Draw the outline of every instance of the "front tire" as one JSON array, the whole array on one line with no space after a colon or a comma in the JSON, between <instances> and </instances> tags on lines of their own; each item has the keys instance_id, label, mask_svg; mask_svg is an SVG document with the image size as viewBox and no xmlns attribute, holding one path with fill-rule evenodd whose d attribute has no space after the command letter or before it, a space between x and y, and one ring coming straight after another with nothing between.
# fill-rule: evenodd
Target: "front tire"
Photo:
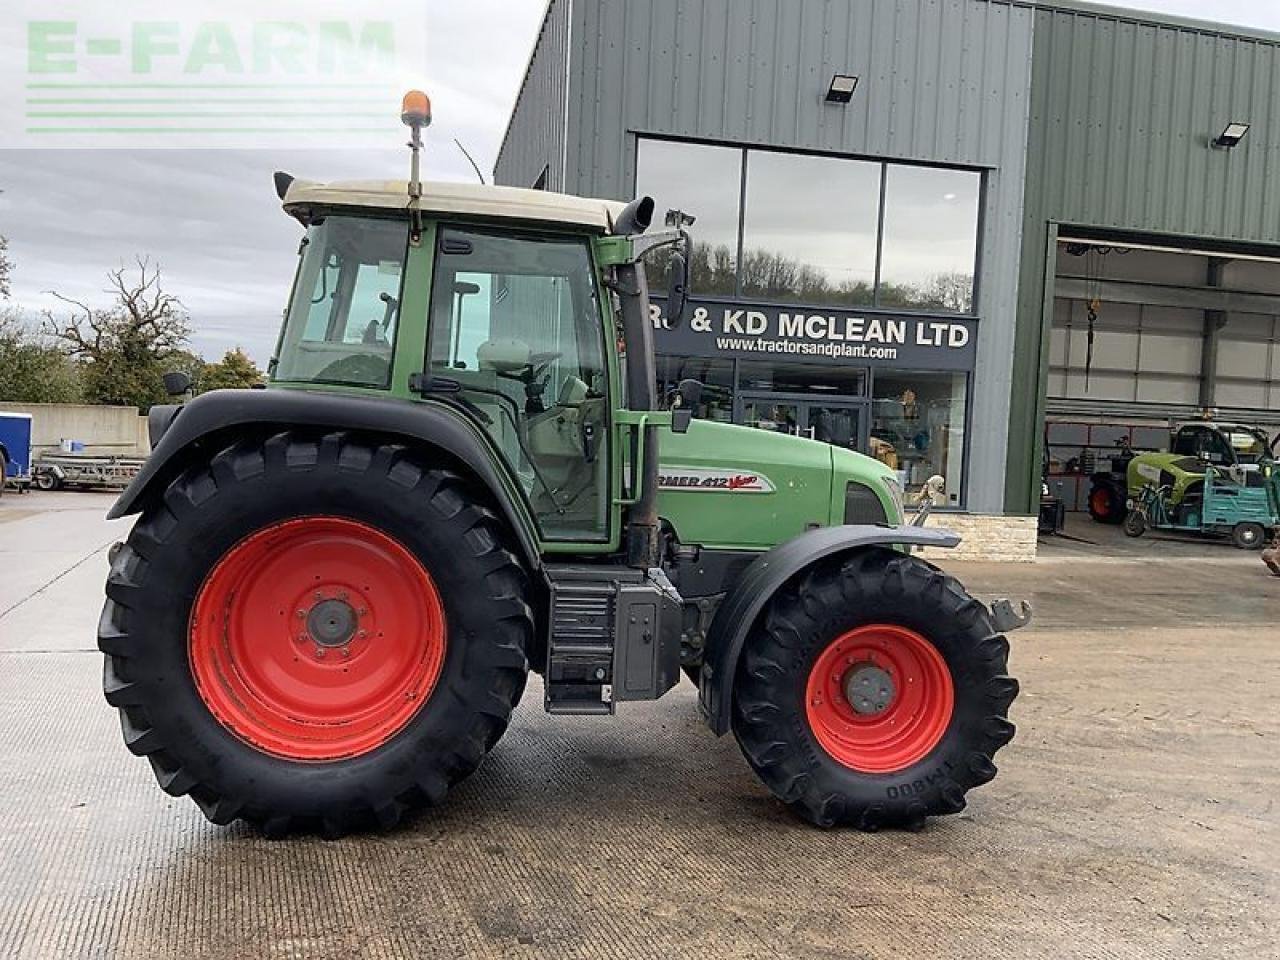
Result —
<instances>
[{"instance_id":1,"label":"front tire","mask_svg":"<svg viewBox=\"0 0 1280 960\"><path fill-rule=\"evenodd\" d=\"M1123 526L1124 533L1131 538L1137 538L1143 536L1146 530L1147 525L1145 515L1140 511L1135 509L1129 511L1125 518Z\"/></svg>"},{"instance_id":2,"label":"front tire","mask_svg":"<svg viewBox=\"0 0 1280 960\"><path fill-rule=\"evenodd\" d=\"M804 818L819 826L851 825L867 831L889 826L920 827L927 816L955 813L964 808L966 791L995 777L994 753L1011 740L1015 729L1006 714L1019 686L1006 672L1009 643L992 626L988 612L953 579L921 560L878 548L817 565L776 595L747 640L734 685L733 731L749 763L774 794Z\"/></svg>"},{"instance_id":3,"label":"front tire","mask_svg":"<svg viewBox=\"0 0 1280 960\"><path fill-rule=\"evenodd\" d=\"M402 446L336 433L320 437L284 432L264 441L244 440L187 469L145 513L113 559L99 631L106 700L118 709L128 749L149 759L162 788L174 795L189 794L213 823L244 818L273 836L300 828L333 836L369 826L393 827L411 807L441 802L448 788L473 771L504 731L524 687L532 626L526 576L504 542L504 530L472 485Z\"/></svg>"}]
</instances>

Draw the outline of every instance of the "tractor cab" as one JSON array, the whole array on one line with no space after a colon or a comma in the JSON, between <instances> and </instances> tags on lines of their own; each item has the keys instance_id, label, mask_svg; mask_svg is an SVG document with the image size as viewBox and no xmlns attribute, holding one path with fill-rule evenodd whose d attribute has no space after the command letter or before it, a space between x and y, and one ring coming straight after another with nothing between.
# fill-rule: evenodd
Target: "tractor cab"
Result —
<instances>
[{"instance_id":1,"label":"tractor cab","mask_svg":"<svg viewBox=\"0 0 1280 960\"><path fill-rule=\"evenodd\" d=\"M1258 471L1261 464L1272 459L1272 444L1268 437L1256 427L1237 423L1220 423L1204 421L1185 424L1178 428L1171 440L1170 452L1182 456L1193 457L1242 484L1253 485L1259 482Z\"/></svg>"},{"instance_id":2,"label":"tractor cab","mask_svg":"<svg viewBox=\"0 0 1280 960\"><path fill-rule=\"evenodd\" d=\"M600 285L602 246L623 206L522 190L441 183L422 184L420 232L399 214L407 194L406 183L310 184L289 179L284 191L285 208L306 226L298 274L270 374L273 387L350 389L376 395L449 401L483 428L510 468L546 537L583 543L608 541L619 532L610 517L610 409L621 404L611 298Z\"/></svg>"}]
</instances>

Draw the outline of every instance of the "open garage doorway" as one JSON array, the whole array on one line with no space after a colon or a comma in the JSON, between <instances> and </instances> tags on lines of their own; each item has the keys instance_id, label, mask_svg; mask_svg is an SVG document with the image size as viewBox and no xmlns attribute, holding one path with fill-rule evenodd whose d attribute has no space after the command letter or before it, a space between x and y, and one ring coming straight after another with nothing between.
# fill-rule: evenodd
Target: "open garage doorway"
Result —
<instances>
[{"instance_id":1,"label":"open garage doorway","mask_svg":"<svg viewBox=\"0 0 1280 960\"><path fill-rule=\"evenodd\" d=\"M1108 539L1089 518L1123 520L1126 468L1134 453L1185 448L1195 455L1209 457L1209 442L1179 429L1208 422L1229 428L1218 432L1230 445L1233 427L1255 428L1270 441L1280 432L1280 250L1227 248L1201 242L1125 238L1063 226L1057 240L1046 397L1045 477L1050 493L1062 498L1069 532ZM1098 475L1112 473L1119 496L1101 491Z\"/></svg>"}]
</instances>

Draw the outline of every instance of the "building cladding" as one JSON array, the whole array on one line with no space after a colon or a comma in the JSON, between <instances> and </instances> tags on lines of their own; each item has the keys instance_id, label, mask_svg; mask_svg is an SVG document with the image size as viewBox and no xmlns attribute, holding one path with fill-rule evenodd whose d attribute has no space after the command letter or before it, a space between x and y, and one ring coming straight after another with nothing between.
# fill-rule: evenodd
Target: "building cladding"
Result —
<instances>
[{"instance_id":1,"label":"building cladding","mask_svg":"<svg viewBox=\"0 0 1280 960\"><path fill-rule=\"evenodd\" d=\"M1077 225L1165 237L1280 244L1280 37L1099 7L1043 3L1035 15L1022 259L1018 297L1016 362L1010 417L1007 505L1013 511L1029 510L1039 487L1050 309L1046 308L1046 263L1058 225ZM1249 121L1253 127L1237 150L1212 150L1209 142L1230 121Z\"/></svg>"},{"instance_id":2,"label":"building cladding","mask_svg":"<svg viewBox=\"0 0 1280 960\"><path fill-rule=\"evenodd\" d=\"M1051 305L1047 290L1059 223L1124 231L1148 237L1173 236L1280 245L1280 38L1074 2L1037 3L993 0L551 0L494 171L498 183L626 199L636 192L641 145L649 138L741 147L743 197L755 149L874 161L883 169L872 314L882 306L880 271L887 232L885 186L902 164L974 171L981 180L970 306L977 344L960 422L945 427L965 440L965 509L980 514L1031 512L1038 489ZM1209 140L1230 120L1246 120L1254 126L1239 150L1211 150ZM831 77L839 73L859 77L852 102L838 106L823 100ZM899 416L916 398L888 373ZM738 258L749 254L741 239L747 214L739 210ZM744 300L741 279L726 301ZM868 394L869 411L889 400Z\"/></svg>"}]
</instances>

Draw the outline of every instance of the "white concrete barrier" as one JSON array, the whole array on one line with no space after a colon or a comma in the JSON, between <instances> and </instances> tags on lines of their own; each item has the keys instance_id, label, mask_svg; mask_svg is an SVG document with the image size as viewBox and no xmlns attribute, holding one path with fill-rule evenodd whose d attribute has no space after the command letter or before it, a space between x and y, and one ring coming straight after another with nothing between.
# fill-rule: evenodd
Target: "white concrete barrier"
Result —
<instances>
[{"instance_id":1,"label":"white concrete barrier","mask_svg":"<svg viewBox=\"0 0 1280 960\"><path fill-rule=\"evenodd\" d=\"M150 451L145 420L136 407L74 404L24 404L5 401L5 410L32 414L33 422L32 444L34 453L57 452L63 440L83 441L86 453L130 455L144 455Z\"/></svg>"}]
</instances>

